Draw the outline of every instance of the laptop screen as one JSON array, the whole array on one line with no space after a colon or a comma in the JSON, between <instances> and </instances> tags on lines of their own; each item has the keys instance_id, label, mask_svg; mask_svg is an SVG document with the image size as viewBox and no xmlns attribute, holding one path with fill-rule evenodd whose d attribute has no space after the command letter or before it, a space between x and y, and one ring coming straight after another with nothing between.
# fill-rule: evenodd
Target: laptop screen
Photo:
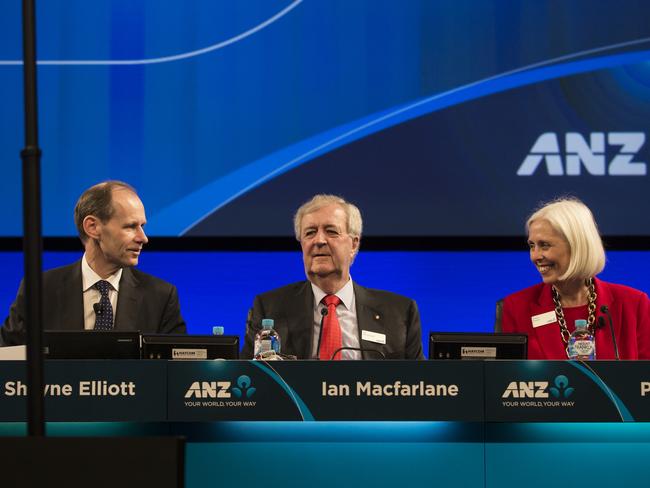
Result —
<instances>
[{"instance_id":1,"label":"laptop screen","mask_svg":"<svg viewBox=\"0 0 650 488\"><path fill-rule=\"evenodd\" d=\"M142 359L196 360L229 359L239 359L239 336L233 335L202 335L142 334Z\"/></svg>"},{"instance_id":2,"label":"laptop screen","mask_svg":"<svg viewBox=\"0 0 650 488\"><path fill-rule=\"evenodd\" d=\"M71 331L45 330L43 338L44 342L44 359L140 359L140 333L136 331Z\"/></svg>"}]
</instances>

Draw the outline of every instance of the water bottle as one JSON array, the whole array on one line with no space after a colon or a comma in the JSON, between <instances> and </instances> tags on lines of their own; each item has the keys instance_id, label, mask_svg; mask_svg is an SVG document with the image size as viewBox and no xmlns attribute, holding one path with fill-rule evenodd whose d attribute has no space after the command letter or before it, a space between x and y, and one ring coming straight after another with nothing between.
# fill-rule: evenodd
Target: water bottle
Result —
<instances>
[{"instance_id":1,"label":"water bottle","mask_svg":"<svg viewBox=\"0 0 650 488\"><path fill-rule=\"evenodd\" d=\"M589 331L587 321L582 319L580 319L575 321L575 330L570 336L568 345L569 357L570 359L583 360L595 360L596 358L595 338Z\"/></svg>"},{"instance_id":2,"label":"water bottle","mask_svg":"<svg viewBox=\"0 0 650 488\"><path fill-rule=\"evenodd\" d=\"M275 354L279 354L281 347L280 336L274 328L274 319L262 319L262 328L257 333L255 337L254 348L254 359L263 359L268 356L272 356Z\"/></svg>"}]
</instances>

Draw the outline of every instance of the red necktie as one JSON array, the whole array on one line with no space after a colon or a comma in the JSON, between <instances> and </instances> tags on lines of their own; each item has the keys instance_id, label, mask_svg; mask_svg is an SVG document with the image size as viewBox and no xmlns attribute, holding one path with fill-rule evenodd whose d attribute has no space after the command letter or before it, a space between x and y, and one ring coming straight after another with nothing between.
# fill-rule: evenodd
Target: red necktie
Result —
<instances>
[{"instance_id":1,"label":"red necktie","mask_svg":"<svg viewBox=\"0 0 650 488\"><path fill-rule=\"evenodd\" d=\"M341 329L336 311L336 307L342 302L336 295L328 295L321 300L327 307L328 313L323 320L321 340L319 355L319 359L324 360L328 360L332 359L332 354L338 349L342 347L342 336ZM341 353L339 352L334 359L340 360Z\"/></svg>"}]
</instances>

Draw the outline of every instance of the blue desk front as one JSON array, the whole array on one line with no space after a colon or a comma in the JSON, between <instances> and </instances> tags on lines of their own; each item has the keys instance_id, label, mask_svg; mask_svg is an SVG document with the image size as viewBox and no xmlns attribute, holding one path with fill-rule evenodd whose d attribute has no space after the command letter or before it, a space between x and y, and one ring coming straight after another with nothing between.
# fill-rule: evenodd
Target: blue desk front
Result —
<instances>
[{"instance_id":1,"label":"blue desk front","mask_svg":"<svg viewBox=\"0 0 650 488\"><path fill-rule=\"evenodd\" d=\"M365 486L425 485L459 487L648 486L647 461L650 457L650 369L649 363L491 362L327 362L259 363L247 362L53 361L46 365L48 435L142 435L181 434L187 436L186 487L219 485L230 486ZM24 363L0 362L0 435L24 435Z\"/></svg>"}]
</instances>

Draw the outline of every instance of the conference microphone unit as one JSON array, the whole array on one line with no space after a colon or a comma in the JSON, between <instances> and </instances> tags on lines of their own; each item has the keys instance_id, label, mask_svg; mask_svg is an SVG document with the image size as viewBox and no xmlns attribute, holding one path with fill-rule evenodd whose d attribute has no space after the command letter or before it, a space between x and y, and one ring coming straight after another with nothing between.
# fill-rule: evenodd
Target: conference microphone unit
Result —
<instances>
[{"instance_id":1,"label":"conference microphone unit","mask_svg":"<svg viewBox=\"0 0 650 488\"><path fill-rule=\"evenodd\" d=\"M620 360L619 352L615 335L614 327L613 326L613 321L609 309L607 305L602 305L600 308L601 313L607 314L609 325L610 331L613 342L615 353L616 360ZM600 319L604 320L601 315Z\"/></svg>"},{"instance_id":2,"label":"conference microphone unit","mask_svg":"<svg viewBox=\"0 0 650 488\"><path fill-rule=\"evenodd\" d=\"M334 351L334 352L329 360L333 360L340 352L348 350L353 351L358 351L362 353L362 354L367 353L373 353L378 355L381 359L385 360L386 358L385 354L381 351L376 349L363 348L357 347L341 347Z\"/></svg>"},{"instance_id":3,"label":"conference microphone unit","mask_svg":"<svg viewBox=\"0 0 650 488\"><path fill-rule=\"evenodd\" d=\"M321 318L319 331L319 335L317 344L316 357L318 359L320 359L320 350L322 335L324 318L328 315L328 311L327 307L323 307L320 312L322 317Z\"/></svg>"},{"instance_id":4,"label":"conference microphone unit","mask_svg":"<svg viewBox=\"0 0 650 488\"><path fill-rule=\"evenodd\" d=\"M96 315L102 315L103 312L101 306L99 302L93 304L93 309Z\"/></svg>"}]
</instances>

